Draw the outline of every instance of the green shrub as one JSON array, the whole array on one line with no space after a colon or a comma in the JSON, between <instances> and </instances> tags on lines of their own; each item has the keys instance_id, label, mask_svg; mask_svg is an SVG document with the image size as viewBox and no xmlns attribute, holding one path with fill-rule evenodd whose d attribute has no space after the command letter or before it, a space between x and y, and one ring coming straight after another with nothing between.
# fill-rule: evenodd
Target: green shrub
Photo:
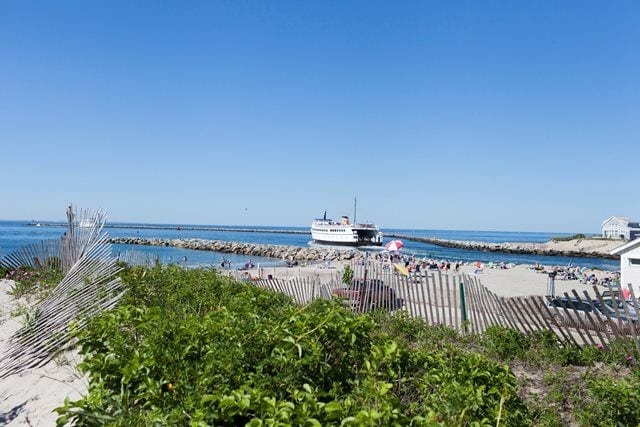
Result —
<instances>
[{"instance_id":1,"label":"green shrub","mask_svg":"<svg viewBox=\"0 0 640 427\"><path fill-rule=\"evenodd\" d=\"M462 335L453 328L442 325L428 325L423 318L417 317L412 317L407 311L402 311L394 312L392 315L382 310L370 312L369 314L378 326L377 331L391 336L400 343L404 343L413 347L428 346L431 350L444 349L451 347L464 348L471 343L472 337Z\"/></svg>"},{"instance_id":2,"label":"green shrub","mask_svg":"<svg viewBox=\"0 0 640 427\"><path fill-rule=\"evenodd\" d=\"M571 345L557 346L552 348L548 348L543 352L539 351L539 357L543 357L550 362L556 363L562 366L592 366L597 363L602 363L612 366L631 363L633 353L628 350L634 345L631 339L609 343L607 346L601 346L585 345L581 346Z\"/></svg>"},{"instance_id":3,"label":"green shrub","mask_svg":"<svg viewBox=\"0 0 640 427\"><path fill-rule=\"evenodd\" d=\"M352 281L353 280L354 272L350 265L347 264L344 269L342 277L342 283L349 285Z\"/></svg>"},{"instance_id":4,"label":"green shrub","mask_svg":"<svg viewBox=\"0 0 640 427\"><path fill-rule=\"evenodd\" d=\"M13 270L8 271L4 277L16 281L11 290L11 295L15 298L19 298L26 295L40 294L45 293L53 288L64 278L61 269L36 269L24 266Z\"/></svg>"},{"instance_id":5,"label":"green shrub","mask_svg":"<svg viewBox=\"0 0 640 427\"><path fill-rule=\"evenodd\" d=\"M635 426L640 425L640 383L636 377L630 376L626 378L599 377L588 377L585 383L586 387L586 402L577 414L577 419L582 425L599 426Z\"/></svg>"},{"instance_id":6,"label":"green shrub","mask_svg":"<svg viewBox=\"0 0 640 427\"><path fill-rule=\"evenodd\" d=\"M298 307L289 298L222 277L213 271L158 266L150 269L140 268L125 269L123 278L130 291L124 299L124 305L93 320L87 330L78 337L84 361L81 367L90 377L88 394L76 402L68 401L59 409L59 424L70 422L79 425L265 425L473 425L528 425L528 412L517 394L514 377L507 367L492 362L477 354L428 347L412 348L409 339L420 338L417 325L404 320L390 321L391 328L406 329L405 338L399 342L379 328L374 316L356 316L335 301L316 301L305 307ZM452 332L441 329L432 336L448 336Z\"/></svg>"},{"instance_id":7,"label":"green shrub","mask_svg":"<svg viewBox=\"0 0 640 427\"><path fill-rule=\"evenodd\" d=\"M409 406L411 414L426 415L428 422L442 425L491 425L522 426L530 424L530 416L526 407L518 395L515 378L508 366L489 361L480 354L457 350L433 353L424 350L411 353L406 369L414 373L403 381L400 397L405 398L405 393L413 397Z\"/></svg>"},{"instance_id":8,"label":"green shrub","mask_svg":"<svg viewBox=\"0 0 640 427\"><path fill-rule=\"evenodd\" d=\"M550 240L554 242L568 241L587 238L586 237L586 235L581 233L580 233L569 236L562 236L554 237Z\"/></svg>"},{"instance_id":9,"label":"green shrub","mask_svg":"<svg viewBox=\"0 0 640 427\"><path fill-rule=\"evenodd\" d=\"M521 359L524 357L531 346L531 338L524 333L511 329L498 326L492 326L487 328L481 339L485 351L489 356L508 361L508 360Z\"/></svg>"}]
</instances>

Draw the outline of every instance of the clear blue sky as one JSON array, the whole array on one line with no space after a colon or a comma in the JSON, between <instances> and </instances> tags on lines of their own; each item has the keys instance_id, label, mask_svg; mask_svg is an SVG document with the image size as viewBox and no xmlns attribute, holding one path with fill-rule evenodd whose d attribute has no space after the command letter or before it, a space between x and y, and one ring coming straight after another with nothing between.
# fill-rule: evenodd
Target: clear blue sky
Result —
<instances>
[{"instance_id":1,"label":"clear blue sky","mask_svg":"<svg viewBox=\"0 0 640 427\"><path fill-rule=\"evenodd\" d=\"M354 196L358 196L358 219L376 222L383 227L540 231L595 232L609 215L627 215L640 220L640 2L448 2L296 1L82 2L0 1L0 219L63 219L67 204L108 210L109 220L201 224L307 225L327 208L329 216L352 214Z\"/></svg>"}]
</instances>

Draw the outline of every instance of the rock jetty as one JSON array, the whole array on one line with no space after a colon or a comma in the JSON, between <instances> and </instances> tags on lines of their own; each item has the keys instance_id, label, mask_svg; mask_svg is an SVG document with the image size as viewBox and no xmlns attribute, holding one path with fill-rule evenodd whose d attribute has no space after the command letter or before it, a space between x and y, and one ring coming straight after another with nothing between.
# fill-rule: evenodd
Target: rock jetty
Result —
<instances>
[{"instance_id":1,"label":"rock jetty","mask_svg":"<svg viewBox=\"0 0 640 427\"><path fill-rule=\"evenodd\" d=\"M608 259L617 259L617 256L608 254L610 251L624 242L619 241L614 241L606 239L594 239L587 238L562 241L551 241L544 243L518 242L508 242L496 243L472 241L466 241L419 237L400 234L387 234L386 237L390 237L453 248L491 252L553 256L580 257L588 257Z\"/></svg>"},{"instance_id":2,"label":"rock jetty","mask_svg":"<svg viewBox=\"0 0 640 427\"><path fill-rule=\"evenodd\" d=\"M109 239L110 243L119 244L178 247L186 249L201 250L272 258L304 261L320 260L327 261L337 261L350 260L362 256L362 252L355 250L341 250L333 248L309 247L310 248L280 245L272 245L222 241L202 239L166 239L156 238L122 237Z\"/></svg>"},{"instance_id":3,"label":"rock jetty","mask_svg":"<svg viewBox=\"0 0 640 427\"><path fill-rule=\"evenodd\" d=\"M124 237L110 239L110 243L135 245L168 246L208 251L304 261L321 260L335 261L350 260L362 256L362 252L352 249L339 250L334 248L314 247L303 247L232 242L202 239L167 239L155 238ZM487 242L452 240L414 236L401 234L387 234L385 237L389 237L453 248L490 252L554 256L579 257L587 257L607 259L619 259L614 255L610 255L610 251L624 242L589 238L559 241L550 241L545 243L513 242L493 243Z\"/></svg>"}]
</instances>

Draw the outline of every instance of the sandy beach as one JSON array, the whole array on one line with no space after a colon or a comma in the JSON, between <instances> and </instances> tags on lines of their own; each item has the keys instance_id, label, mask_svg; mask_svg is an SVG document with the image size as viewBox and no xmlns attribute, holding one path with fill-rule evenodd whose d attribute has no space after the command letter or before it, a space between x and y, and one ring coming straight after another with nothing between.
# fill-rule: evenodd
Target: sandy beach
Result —
<instances>
[{"instance_id":1,"label":"sandy beach","mask_svg":"<svg viewBox=\"0 0 640 427\"><path fill-rule=\"evenodd\" d=\"M87 389L87 380L79 374L75 367L78 361L78 355L73 352L68 352L39 368L29 370L0 380L0 425L15 426L54 426L58 414L52 411L57 407L61 406L65 398L78 399ZM26 299L16 300L8 294L12 281L0 279L0 361L10 343L10 336L22 326L22 315L16 315L22 307L29 303Z\"/></svg>"},{"instance_id":2,"label":"sandy beach","mask_svg":"<svg viewBox=\"0 0 640 427\"><path fill-rule=\"evenodd\" d=\"M476 273L477 267L473 264L466 264L461 267L459 274L468 274L480 280L481 284L499 296L509 297L513 296L546 295L548 292L549 274L552 270L551 266L537 272L532 265L517 265L504 269L491 267L484 265L482 272ZM329 281L333 277L341 277L345 266L350 263L346 261L335 261L328 264L315 264L307 266L300 265L291 267L272 267L260 269L256 267L245 271L237 271L233 273L236 277L241 278L248 273L251 278L261 278L266 279L270 276L280 280L303 279L319 279L323 281ZM556 295L575 289L580 292L585 289L591 289L591 285L584 284L577 280L568 280L554 279ZM613 276L612 273L599 270L588 270L589 274L593 273L600 279ZM446 274L455 275L456 273L451 272Z\"/></svg>"},{"instance_id":3,"label":"sandy beach","mask_svg":"<svg viewBox=\"0 0 640 427\"><path fill-rule=\"evenodd\" d=\"M543 271L539 272L534 270L531 265L517 265L509 269L489 268L485 267L482 273L475 274L475 267L471 265L466 265L461 268L462 272L478 278L483 285L496 294L500 296L510 297L514 296L547 295L547 291L549 283L549 275ZM573 289L580 291L587 288L591 289L591 286L582 283L578 280L555 280L555 290L556 294L560 294L571 291Z\"/></svg>"}]
</instances>

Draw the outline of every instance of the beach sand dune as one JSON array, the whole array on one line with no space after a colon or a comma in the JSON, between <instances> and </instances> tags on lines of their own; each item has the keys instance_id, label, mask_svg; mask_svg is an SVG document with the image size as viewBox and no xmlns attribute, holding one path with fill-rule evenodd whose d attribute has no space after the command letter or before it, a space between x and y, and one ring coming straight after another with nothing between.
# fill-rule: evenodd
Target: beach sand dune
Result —
<instances>
[{"instance_id":1,"label":"beach sand dune","mask_svg":"<svg viewBox=\"0 0 640 427\"><path fill-rule=\"evenodd\" d=\"M75 367L80 359L76 352L65 352L40 368L32 369L0 379L0 426L54 426L58 414L52 411L63 404L65 397L76 399L87 391L87 379L80 375ZM11 337L23 324L20 309L29 303L24 300L16 300L7 293L14 282L8 280L0 279L0 361L9 346Z\"/></svg>"}]
</instances>

